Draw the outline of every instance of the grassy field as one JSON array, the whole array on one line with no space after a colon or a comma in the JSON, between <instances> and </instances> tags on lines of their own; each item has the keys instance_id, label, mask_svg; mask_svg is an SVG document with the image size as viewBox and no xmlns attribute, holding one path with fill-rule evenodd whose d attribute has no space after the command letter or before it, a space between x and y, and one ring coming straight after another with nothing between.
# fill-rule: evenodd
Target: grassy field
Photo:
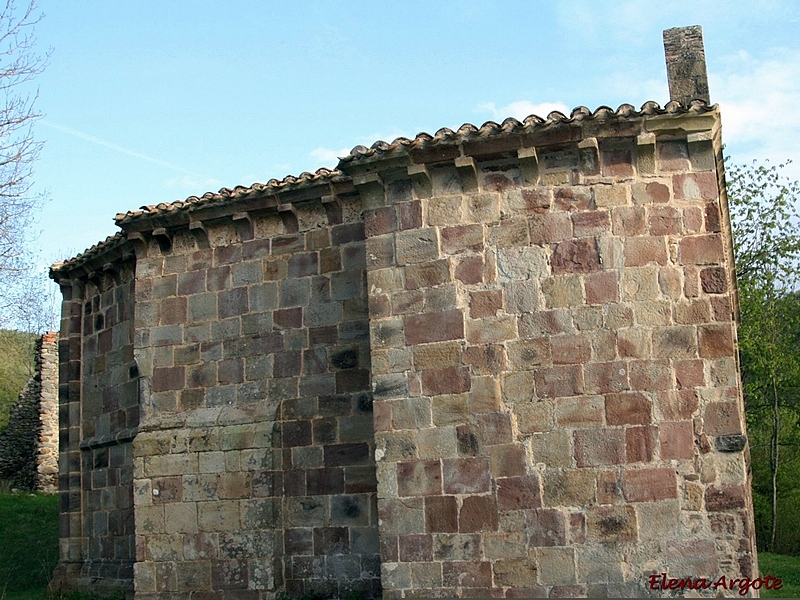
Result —
<instances>
[{"instance_id":1,"label":"grassy field","mask_svg":"<svg viewBox=\"0 0 800 600\"><path fill-rule=\"evenodd\" d=\"M58 518L57 497L22 493L0 493L0 600L47 600L47 584L58 559ZM784 598L800 598L800 557L759 553L759 563L762 576L771 575L782 579L783 586L781 590L761 590L761 597ZM52 598L54 600L93 600L97 597L78 594Z\"/></svg>"}]
</instances>

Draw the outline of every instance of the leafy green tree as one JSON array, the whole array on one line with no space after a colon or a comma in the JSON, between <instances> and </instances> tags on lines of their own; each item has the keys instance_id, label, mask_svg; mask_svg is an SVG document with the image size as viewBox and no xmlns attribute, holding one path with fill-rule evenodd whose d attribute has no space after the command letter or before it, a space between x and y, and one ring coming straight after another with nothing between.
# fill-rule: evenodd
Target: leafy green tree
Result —
<instances>
[{"instance_id":1,"label":"leafy green tree","mask_svg":"<svg viewBox=\"0 0 800 600\"><path fill-rule=\"evenodd\" d=\"M783 477L786 470L796 471L797 457L786 465L782 452L788 448L792 456L800 442L798 431L800 412L800 297L797 292L800 279L800 211L800 184L787 179L780 172L786 165L771 166L754 164L750 166L734 166L727 169L727 188L732 222L740 314L739 339L745 402L753 456L755 501L760 539L769 538L766 548L776 552L782 495L789 497L800 491L798 477ZM769 532L758 517L762 513L768 497Z\"/></svg>"}]
</instances>

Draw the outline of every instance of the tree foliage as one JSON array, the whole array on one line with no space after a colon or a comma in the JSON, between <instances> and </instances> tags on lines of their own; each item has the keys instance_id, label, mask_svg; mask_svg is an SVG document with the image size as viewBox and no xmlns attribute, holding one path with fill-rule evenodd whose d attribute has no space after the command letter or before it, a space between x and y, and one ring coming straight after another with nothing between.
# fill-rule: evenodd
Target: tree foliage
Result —
<instances>
[{"instance_id":1,"label":"tree foliage","mask_svg":"<svg viewBox=\"0 0 800 600\"><path fill-rule=\"evenodd\" d=\"M34 28L41 18L33 1L19 8L13 0L7 0L0 13L0 327L10 326L30 330L40 329L44 324L41 319L47 313L42 275L36 272L32 228L43 198L32 193L33 167L41 149L41 143L36 141L33 134L33 124L40 115L35 108L36 94L30 91L31 81L45 66L48 57L35 54Z\"/></svg>"},{"instance_id":2,"label":"tree foliage","mask_svg":"<svg viewBox=\"0 0 800 600\"><path fill-rule=\"evenodd\" d=\"M800 553L800 512L795 507L800 496L800 452L800 308L800 296L797 291L800 280L800 206L800 184L787 180L781 173L784 166L754 165L728 167L728 192L732 223L740 313L739 342L744 393L753 460L754 494L759 546L770 551Z\"/></svg>"}]
</instances>

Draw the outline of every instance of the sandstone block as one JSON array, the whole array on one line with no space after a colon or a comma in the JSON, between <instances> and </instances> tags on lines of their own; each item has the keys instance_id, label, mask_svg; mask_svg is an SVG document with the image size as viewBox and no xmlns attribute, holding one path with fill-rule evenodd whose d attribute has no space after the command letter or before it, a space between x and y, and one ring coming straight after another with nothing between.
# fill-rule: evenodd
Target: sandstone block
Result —
<instances>
[{"instance_id":1,"label":"sandstone block","mask_svg":"<svg viewBox=\"0 0 800 600\"><path fill-rule=\"evenodd\" d=\"M695 235L682 238L679 242L679 263L685 265L719 265L723 260L723 254L721 238L719 234L706 234L704 235Z\"/></svg>"},{"instance_id":2,"label":"sandstone block","mask_svg":"<svg viewBox=\"0 0 800 600\"><path fill-rule=\"evenodd\" d=\"M430 496L425 498L425 502L424 506L426 523L426 531L431 532L458 532L458 508L455 496Z\"/></svg>"},{"instance_id":3,"label":"sandstone block","mask_svg":"<svg viewBox=\"0 0 800 600\"><path fill-rule=\"evenodd\" d=\"M423 229L401 232L396 235L396 253L398 264L402 265L422 262L439 258L439 244L436 230L432 228Z\"/></svg>"},{"instance_id":4,"label":"sandstone block","mask_svg":"<svg viewBox=\"0 0 800 600\"><path fill-rule=\"evenodd\" d=\"M645 468L647 469L630 470L624 471L622 477L622 486L625 499L631 502L649 502L667 499L677 499L677 484L675 470L668 468Z\"/></svg>"},{"instance_id":5,"label":"sandstone block","mask_svg":"<svg viewBox=\"0 0 800 600\"><path fill-rule=\"evenodd\" d=\"M436 312L405 316L403 320L407 345L411 345L464 338L463 314L459 309L442 312Z\"/></svg>"},{"instance_id":6,"label":"sandstone block","mask_svg":"<svg viewBox=\"0 0 800 600\"><path fill-rule=\"evenodd\" d=\"M567 240L558 244L552 254L551 263L554 274L575 273L589 273L600 270L601 264L596 238L582 238L573 240Z\"/></svg>"},{"instance_id":7,"label":"sandstone block","mask_svg":"<svg viewBox=\"0 0 800 600\"><path fill-rule=\"evenodd\" d=\"M471 386L471 377L468 367L444 367L446 368L422 371L422 390L425 395L457 394L469 391Z\"/></svg>"},{"instance_id":8,"label":"sandstone block","mask_svg":"<svg viewBox=\"0 0 800 600\"><path fill-rule=\"evenodd\" d=\"M582 367L579 365L566 365L547 368L537 368L534 374L536 395L540 398L552 398L564 396L575 396L583 394L585 389Z\"/></svg>"},{"instance_id":9,"label":"sandstone block","mask_svg":"<svg viewBox=\"0 0 800 600\"><path fill-rule=\"evenodd\" d=\"M616 361L612 362L591 363L584 366L584 370L585 384L587 393L596 394L602 394L616 392L620 392L629 388L628 377L628 367L625 362Z\"/></svg>"},{"instance_id":10,"label":"sandstone block","mask_svg":"<svg viewBox=\"0 0 800 600\"><path fill-rule=\"evenodd\" d=\"M603 272L588 273L584 278L585 297L588 304L601 304L619 302L619 273L616 271L605 271Z\"/></svg>"},{"instance_id":11,"label":"sandstone block","mask_svg":"<svg viewBox=\"0 0 800 600\"><path fill-rule=\"evenodd\" d=\"M466 458L459 458L443 459L442 464L444 492L448 494L474 494L487 492L490 488L490 475L488 459L473 457Z\"/></svg>"},{"instance_id":12,"label":"sandstone block","mask_svg":"<svg viewBox=\"0 0 800 600\"><path fill-rule=\"evenodd\" d=\"M603 208L628 204L628 199L630 188L624 185L598 185L593 188L595 203L598 208Z\"/></svg>"},{"instance_id":13,"label":"sandstone block","mask_svg":"<svg viewBox=\"0 0 800 600\"><path fill-rule=\"evenodd\" d=\"M442 563L443 584L448 587L454 588L459 587L482 588L489 588L492 584L492 563L484 561L477 562L455 561L447 562Z\"/></svg>"},{"instance_id":14,"label":"sandstone block","mask_svg":"<svg viewBox=\"0 0 800 600\"><path fill-rule=\"evenodd\" d=\"M634 204L645 205L659 203L667 203L670 199L670 190L668 186L663 183L657 182L651 182L647 183L637 183L632 186L632 193Z\"/></svg>"},{"instance_id":15,"label":"sandstone block","mask_svg":"<svg viewBox=\"0 0 800 600\"><path fill-rule=\"evenodd\" d=\"M468 251L473 252L479 252L483 250L484 244L484 229L482 224L474 224L472 225L466 225L450 227L445 227L441 229L442 251L448 254L455 254Z\"/></svg>"},{"instance_id":16,"label":"sandstone block","mask_svg":"<svg viewBox=\"0 0 800 600\"><path fill-rule=\"evenodd\" d=\"M621 464L625 464L625 443L623 431L618 429L583 429L574 431L574 454L577 466L582 467L605 466Z\"/></svg>"},{"instance_id":17,"label":"sandstone block","mask_svg":"<svg viewBox=\"0 0 800 600\"><path fill-rule=\"evenodd\" d=\"M468 496L463 499L461 508L459 512L459 531L462 533L470 533L482 531L496 531L498 527L498 509L497 500L491 496Z\"/></svg>"},{"instance_id":18,"label":"sandstone block","mask_svg":"<svg viewBox=\"0 0 800 600\"><path fill-rule=\"evenodd\" d=\"M577 212L572 214L573 230L575 237L598 236L603 235L610 231L611 227L611 223L610 212L605 210L595 210L593 211L585 211Z\"/></svg>"},{"instance_id":19,"label":"sandstone block","mask_svg":"<svg viewBox=\"0 0 800 600\"><path fill-rule=\"evenodd\" d=\"M576 583L576 566L574 552L574 548L538 548L536 552L539 581L544 585L566 585Z\"/></svg>"},{"instance_id":20,"label":"sandstone block","mask_svg":"<svg viewBox=\"0 0 800 600\"><path fill-rule=\"evenodd\" d=\"M542 280L541 286L545 302L547 308L554 308L569 307L584 304L582 278L578 275L559 275L554 277L548 277Z\"/></svg>"},{"instance_id":21,"label":"sandstone block","mask_svg":"<svg viewBox=\"0 0 800 600\"><path fill-rule=\"evenodd\" d=\"M536 279L544 277L548 274L548 267L546 251L542 248L534 246L517 248L501 249L497 251L497 261L498 275L501 281Z\"/></svg>"},{"instance_id":22,"label":"sandstone block","mask_svg":"<svg viewBox=\"0 0 800 600\"><path fill-rule=\"evenodd\" d=\"M596 478L594 469L571 469L567 470L547 469L544 475L543 488L545 505L553 507L568 506L584 506L594 504L596 495Z\"/></svg>"},{"instance_id":23,"label":"sandstone block","mask_svg":"<svg viewBox=\"0 0 800 600\"><path fill-rule=\"evenodd\" d=\"M508 248L520 246L526 246L530 244L529 221L523 217L512 217L503 220L498 224L490 227L486 239L489 246L500 248Z\"/></svg>"},{"instance_id":24,"label":"sandstone block","mask_svg":"<svg viewBox=\"0 0 800 600\"><path fill-rule=\"evenodd\" d=\"M463 216L463 202L461 196L441 196L437 197L433 197L427 200L428 226L455 225L461 223Z\"/></svg>"},{"instance_id":25,"label":"sandstone block","mask_svg":"<svg viewBox=\"0 0 800 600\"><path fill-rule=\"evenodd\" d=\"M454 277L466 285L471 285L483 282L484 278L484 262L482 256L467 256L459 259L454 269Z\"/></svg>"},{"instance_id":26,"label":"sandstone block","mask_svg":"<svg viewBox=\"0 0 800 600\"><path fill-rule=\"evenodd\" d=\"M567 526L564 513L558 509L540 508L531 510L526 513L525 522L525 527L530 533L529 542L530 546L539 547L566 546L566 538Z\"/></svg>"},{"instance_id":27,"label":"sandstone block","mask_svg":"<svg viewBox=\"0 0 800 600\"><path fill-rule=\"evenodd\" d=\"M476 377L472 379L472 386L468 396L469 408L469 412L473 414L480 413L490 412L499 410L501 397L501 390L499 381L492 377ZM487 442L485 443L504 443L502 442Z\"/></svg>"},{"instance_id":28,"label":"sandstone block","mask_svg":"<svg viewBox=\"0 0 800 600\"><path fill-rule=\"evenodd\" d=\"M683 459L688 459L693 457L695 452L694 445L694 437L692 423L691 421L672 421L670 422L664 422L659 425L660 455L662 460Z\"/></svg>"},{"instance_id":29,"label":"sandstone block","mask_svg":"<svg viewBox=\"0 0 800 600\"><path fill-rule=\"evenodd\" d=\"M601 543L634 542L638 541L638 532L639 528L635 508L629 504L621 506L610 506L590 507L587 511L587 539Z\"/></svg>"},{"instance_id":30,"label":"sandstone block","mask_svg":"<svg viewBox=\"0 0 800 600\"><path fill-rule=\"evenodd\" d=\"M698 326L699 348L699 353L702 358L718 358L734 356L733 330L731 325L727 324L714 324Z\"/></svg>"},{"instance_id":31,"label":"sandstone block","mask_svg":"<svg viewBox=\"0 0 800 600\"><path fill-rule=\"evenodd\" d=\"M554 422L554 407L552 401L544 401L540 402L521 402L513 405L516 415L518 428L521 433L537 433L549 431L553 428ZM537 462L547 462L541 461L537 458Z\"/></svg>"},{"instance_id":32,"label":"sandstone block","mask_svg":"<svg viewBox=\"0 0 800 600\"><path fill-rule=\"evenodd\" d=\"M531 215L528 225L529 227L529 238L531 244L543 245L560 242L567 240L572 239L573 235L572 228L572 221L568 213L549 213Z\"/></svg>"},{"instance_id":33,"label":"sandstone block","mask_svg":"<svg viewBox=\"0 0 800 600\"><path fill-rule=\"evenodd\" d=\"M554 195L553 209L565 211L585 211L593 208L594 203L590 189L577 187L563 187L555 190Z\"/></svg>"},{"instance_id":34,"label":"sandstone block","mask_svg":"<svg viewBox=\"0 0 800 600\"><path fill-rule=\"evenodd\" d=\"M715 172L701 172L699 173L687 173L677 174L673 176L673 187L676 200L714 200L718 198L718 184Z\"/></svg>"},{"instance_id":35,"label":"sandstone block","mask_svg":"<svg viewBox=\"0 0 800 600\"><path fill-rule=\"evenodd\" d=\"M622 392L624 393L606 394L605 399L606 419L609 425L644 424L649 424L651 420L651 402L645 395L639 392Z\"/></svg>"},{"instance_id":36,"label":"sandstone block","mask_svg":"<svg viewBox=\"0 0 800 600\"><path fill-rule=\"evenodd\" d=\"M604 421L604 402L602 396L578 396L567 398L556 398L554 415L558 426L568 428L589 428L602 426Z\"/></svg>"}]
</instances>

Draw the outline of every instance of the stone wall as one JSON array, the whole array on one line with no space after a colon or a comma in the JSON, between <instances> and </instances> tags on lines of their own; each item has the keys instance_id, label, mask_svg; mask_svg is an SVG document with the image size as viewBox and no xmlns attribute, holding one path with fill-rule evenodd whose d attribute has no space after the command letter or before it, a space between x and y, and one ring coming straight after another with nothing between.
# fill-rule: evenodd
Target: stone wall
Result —
<instances>
[{"instance_id":1,"label":"stone wall","mask_svg":"<svg viewBox=\"0 0 800 600\"><path fill-rule=\"evenodd\" d=\"M344 596L351 592L378 593L380 589L371 394L369 390L370 353L366 295L364 232L357 196L325 208L317 195L328 191L323 186L282 216L275 210L223 216L217 214L192 229L176 230L167 248L152 239L138 249L136 293L136 356L143 378L143 422L134 444L135 498L138 545L135 581L138 598L160 598L168 592L210 591L218 598L256 598L259 592L283 590L299 597L313 593Z\"/></svg>"},{"instance_id":2,"label":"stone wall","mask_svg":"<svg viewBox=\"0 0 800 600\"><path fill-rule=\"evenodd\" d=\"M384 172L378 152L342 166L358 181L359 170L371 167L369 201L365 203L370 317L384 598L492 595L527 597L587 595L643 596L648 573L666 571L678 577L754 576L755 568L747 454L742 452L744 425L738 379L727 218L720 197L714 137L719 132L708 115L680 119L600 124L590 118L503 141L463 143L454 158L406 168L406 173Z\"/></svg>"},{"instance_id":3,"label":"stone wall","mask_svg":"<svg viewBox=\"0 0 800 600\"><path fill-rule=\"evenodd\" d=\"M669 596L648 586L651 573L681 578L750 577L757 573L748 454L737 360L735 281L722 166L719 111L682 86L682 103L605 108L464 127L355 149L337 167L116 215L121 232L51 271L64 293L60 346L61 556L54 587L134 590L136 600L273 599L279 596L488 597ZM694 48L699 31L688 30Z\"/></svg>"},{"instance_id":4,"label":"stone wall","mask_svg":"<svg viewBox=\"0 0 800 600\"><path fill-rule=\"evenodd\" d=\"M33 377L27 382L11 412L8 425L0 437L0 478L6 480L12 488L47 493L56 493L58 481L58 433L57 429L58 417L55 389L58 384L56 348L57 333L46 333L37 341L34 352L35 372Z\"/></svg>"},{"instance_id":5,"label":"stone wall","mask_svg":"<svg viewBox=\"0 0 800 600\"><path fill-rule=\"evenodd\" d=\"M88 588L105 592L121 589L131 589L135 554L133 498L133 454L131 442L136 434L139 421L139 375L133 352L134 264L120 252L114 271L94 272L91 277L58 280L64 294L59 355L60 452L59 466L61 561L55 572L52 585L53 589Z\"/></svg>"}]
</instances>

